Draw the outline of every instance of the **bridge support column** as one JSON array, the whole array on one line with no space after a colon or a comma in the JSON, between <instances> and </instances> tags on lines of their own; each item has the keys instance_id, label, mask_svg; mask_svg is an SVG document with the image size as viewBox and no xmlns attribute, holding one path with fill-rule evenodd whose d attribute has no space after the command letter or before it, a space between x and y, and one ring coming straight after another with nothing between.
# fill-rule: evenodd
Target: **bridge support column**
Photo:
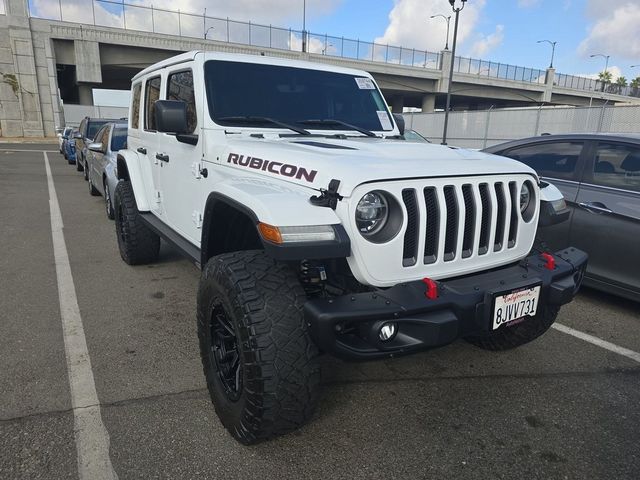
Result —
<instances>
[{"instance_id":1,"label":"bridge support column","mask_svg":"<svg viewBox=\"0 0 640 480\"><path fill-rule=\"evenodd\" d=\"M81 84L78 85L79 97L79 101L80 105L88 105L93 106L92 86L86 85Z\"/></svg>"},{"instance_id":2,"label":"bridge support column","mask_svg":"<svg viewBox=\"0 0 640 480\"><path fill-rule=\"evenodd\" d=\"M393 97L392 102L392 113L403 113L404 105L404 97L400 95L398 95Z\"/></svg>"},{"instance_id":3,"label":"bridge support column","mask_svg":"<svg viewBox=\"0 0 640 480\"><path fill-rule=\"evenodd\" d=\"M422 112L425 113L429 113L434 111L435 109L435 102L436 98L434 94L427 94L422 97Z\"/></svg>"},{"instance_id":4,"label":"bridge support column","mask_svg":"<svg viewBox=\"0 0 640 480\"><path fill-rule=\"evenodd\" d=\"M554 84L555 76L555 68L549 68L546 70L545 81L545 88L542 101L545 103L551 102L553 88Z\"/></svg>"},{"instance_id":5,"label":"bridge support column","mask_svg":"<svg viewBox=\"0 0 640 480\"><path fill-rule=\"evenodd\" d=\"M36 137L45 135L43 120L43 108L51 105L41 105L39 65L34 46L28 15L27 0L10 0L5 3L6 13L0 25L0 103L2 107L0 111L0 136L25 136ZM51 108L46 108L46 113L52 115Z\"/></svg>"}]
</instances>

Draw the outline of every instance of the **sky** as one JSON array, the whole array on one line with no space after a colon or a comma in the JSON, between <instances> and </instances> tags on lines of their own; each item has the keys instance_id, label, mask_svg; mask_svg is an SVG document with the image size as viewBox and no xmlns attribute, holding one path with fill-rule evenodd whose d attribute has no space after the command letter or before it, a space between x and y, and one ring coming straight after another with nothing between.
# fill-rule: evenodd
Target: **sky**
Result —
<instances>
[{"instance_id":1,"label":"sky","mask_svg":"<svg viewBox=\"0 0 640 480\"><path fill-rule=\"evenodd\" d=\"M460 15L457 55L522 66L543 69L550 64L551 46L538 40L557 41L554 63L557 72L585 76L594 76L605 68L605 58L589 58L593 54L610 55L609 68L614 78L623 75L628 81L640 75L640 66L632 69L631 65L640 64L640 0L468 0ZM448 0L127 0L127 3L201 14L207 8L207 15L301 30L303 23L303 5L306 5L306 29L311 32L437 52L445 46L446 23L443 18L430 19L431 15L452 13ZM88 0L29 0L33 15L59 19L61 4L64 19L92 23L93 12L87 6ZM104 24L122 24L122 6L95 1L96 17ZM127 7L127 27L150 29L149 11ZM182 32L192 27L197 35L201 34L201 20L182 15ZM176 28L175 22L156 13L156 28ZM213 22L210 38L224 34L223 29ZM453 17L450 30L453 37Z\"/></svg>"}]
</instances>

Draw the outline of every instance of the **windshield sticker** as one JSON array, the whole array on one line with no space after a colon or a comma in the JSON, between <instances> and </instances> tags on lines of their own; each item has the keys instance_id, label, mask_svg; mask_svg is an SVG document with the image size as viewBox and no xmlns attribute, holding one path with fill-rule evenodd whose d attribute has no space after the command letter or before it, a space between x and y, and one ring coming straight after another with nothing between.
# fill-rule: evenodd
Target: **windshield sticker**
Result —
<instances>
[{"instance_id":1,"label":"windshield sticker","mask_svg":"<svg viewBox=\"0 0 640 480\"><path fill-rule=\"evenodd\" d=\"M393 128L388 115L386 111L377 111L377 114L383 131L384 130L392 130Z\"/></svg>"},{"instance_id":2,"label":"windshield sticker","mask_svg":"<svg viewBox=\"0 0 640 480\"><path fill-rule=\"evenodd\" d=\"M266 171L270 173L298 179L303 179L312 184L318 172L315 170L307 170L306 168L274 161L264 160L260 158L230 153L228 157L227 163L258 170Z\"/></svg>"},{"instance_id":3,"label":"windshield sticker","mask_svg":"<svg viewBox=\"0 0 640 480\"><path fill-rule=\"evenodd\" d=\"M359 89L370 90L374 90L375 86L373 82L370 78L360 77L355 77L355 80L357 84Z\"/></svg>"}]
</instances>

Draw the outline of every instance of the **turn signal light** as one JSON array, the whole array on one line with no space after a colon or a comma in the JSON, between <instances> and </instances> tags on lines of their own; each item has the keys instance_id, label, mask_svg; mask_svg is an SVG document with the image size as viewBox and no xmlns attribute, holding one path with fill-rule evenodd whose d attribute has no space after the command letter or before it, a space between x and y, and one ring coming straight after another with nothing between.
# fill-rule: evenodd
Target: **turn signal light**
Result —
<instances>
[{"instance_id":1,"label":"turn signal light","mask_svg":"<svg viewBox=\"0 0 640 480\"><path fill-rule=\"evenodd\" d=\"M266 240L277 244L281 244L283 243L281 234L279 228L268 224L263 223L259 223L258 228L262 237Z\"/></svg>"}]
</instances>

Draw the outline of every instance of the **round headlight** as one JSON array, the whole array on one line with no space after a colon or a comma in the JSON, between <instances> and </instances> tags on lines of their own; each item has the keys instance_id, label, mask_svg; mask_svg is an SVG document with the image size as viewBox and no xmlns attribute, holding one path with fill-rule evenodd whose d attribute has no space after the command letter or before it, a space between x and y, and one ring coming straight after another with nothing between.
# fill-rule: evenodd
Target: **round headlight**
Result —
<instances>
[{"instance_id":1,"label":"round headlight","mask_svg":"<svg viewBox=\"0 0 640 480\"><path fill-rule=\"evenodd\" d=\"M364 195L357 205L355 214L357 227L361 234L366 237L373 235L381 230L385 225L387 221L389 213L389 205L387 200L382 193L373 191Z\"/></svg>"},{"instance_id":2,"label":"round headlight","mask_svg":"<svg viewBox=\"0 0 640 480\"><path fill-rule=\"evenodd\" d=\"M520 210L523 214L527 209L531 201L531 190L527 182L522 184L520 192Z\"/></svg>"}]
</instances>

